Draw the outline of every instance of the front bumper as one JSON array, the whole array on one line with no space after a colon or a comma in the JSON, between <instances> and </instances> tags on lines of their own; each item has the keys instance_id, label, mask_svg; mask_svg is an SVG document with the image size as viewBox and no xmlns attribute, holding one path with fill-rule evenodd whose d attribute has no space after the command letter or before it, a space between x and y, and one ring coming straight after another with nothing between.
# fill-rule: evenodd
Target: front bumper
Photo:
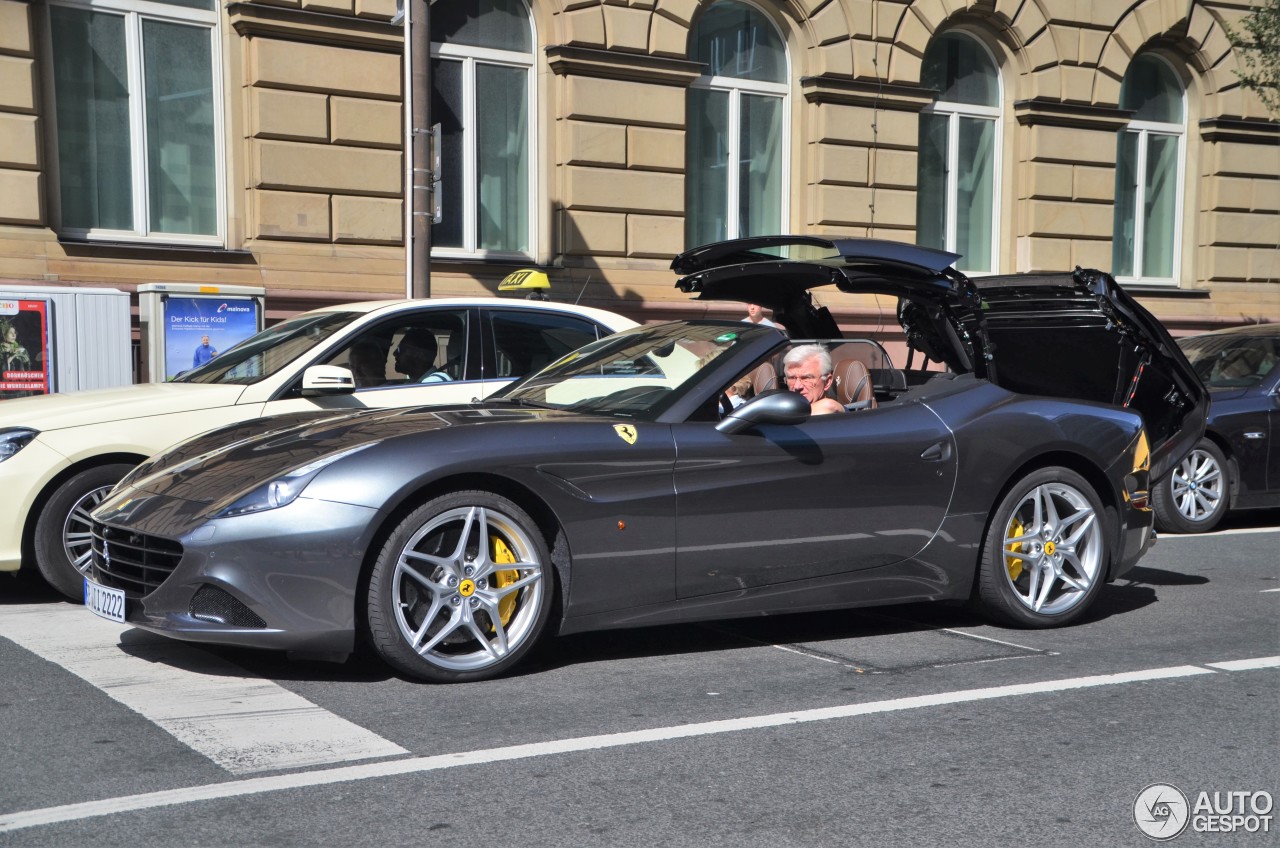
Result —
<instances>
[{"instance_id":1,"label":"front bumper","mask_svg":"<svg viewBox=\"0 0 1280 848\"><path fill-rule=\"evenodd\" d=\"M0 465L0 560L0 572L16 571L21 567L23 534L36 499L49 482L70 465L68 459L42 443L38 437Z\"/></svg>"},{"instance_id":2,"label":"front bumper","mask_svg":"<svg viewBox=\"0 0 1280 848\"><path fill-rule=\"evenodd\" d=\"M183 551L171 574L147 594L126 600L126 621L136 627L185 641L327 654L348 653L354 648L356 620L355 605L366 552L379 520L377 509L301 497L283 508L233 518L207 519L201 514L208 506L167 497L137 493L125 502L128 514L99 509L94 518L118 530L177 540Z\"/></svg>"}]
</instances>

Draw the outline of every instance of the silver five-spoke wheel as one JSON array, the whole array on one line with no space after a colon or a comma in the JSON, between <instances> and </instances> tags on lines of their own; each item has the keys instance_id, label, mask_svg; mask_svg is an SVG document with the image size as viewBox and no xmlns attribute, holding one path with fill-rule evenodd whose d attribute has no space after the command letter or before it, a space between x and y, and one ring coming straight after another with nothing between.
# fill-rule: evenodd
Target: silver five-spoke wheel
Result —
<instances>
[{"instance_id":1,"label":"silver five-spoke wheel","mask_svg":"<svg viewBox=\"0 0 1280 848\"><path fill-rule=\"evenodd\" d=\"M1015 484L997 508L991 522L979 578L978 595L987 609L1001 619L1026 626L1060 625L1082 613L1092 601L1106 577L1107 545L1101 505L1092 487L1082 477L1069 469L1053 467L1036 471Z\"/></svg>"},{"instance_id":2,"label":"silver five-spoke wheel","mask_svg":"<svg viewBox=\"0 0 1280 848\"><path fill-rule=\"evenodd\" d=\"M545 625L550 605L551 568L543 536L526 513L513 503L490 493L469 492L437 499L411 514L389 538L371 576L369 595L369 620L372 643L389 662L414 676L436 680L478 679L499 674L515 662L533 643Z\"/></svg>"}]
</instances>

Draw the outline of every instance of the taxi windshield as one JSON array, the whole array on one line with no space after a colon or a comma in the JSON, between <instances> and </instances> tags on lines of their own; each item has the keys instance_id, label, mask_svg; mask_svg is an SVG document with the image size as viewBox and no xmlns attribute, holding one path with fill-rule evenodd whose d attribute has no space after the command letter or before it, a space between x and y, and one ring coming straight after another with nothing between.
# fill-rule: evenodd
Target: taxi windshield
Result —
<instances>
[{"instance_id":1,"label":"taxi windshield","mask_svg":"<svg viewBox=\"0 0 1280 848\"><path fill-rule=\"evenodd\" d=\"M249 385L270 377L302 355L328 339L362 314L354 312L327 312L296 317L264 330L216 356L206 364L175 377L174 382Z\"/></svg>"}]
</instances>

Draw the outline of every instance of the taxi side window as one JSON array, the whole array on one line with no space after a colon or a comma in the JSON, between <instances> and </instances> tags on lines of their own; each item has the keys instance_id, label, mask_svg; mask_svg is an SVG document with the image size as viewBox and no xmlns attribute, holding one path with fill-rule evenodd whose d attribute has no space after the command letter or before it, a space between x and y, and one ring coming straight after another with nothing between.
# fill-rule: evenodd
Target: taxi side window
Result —
<instances>
[{"instance_id":1,"label":"taxi side window","mask_svg":"<svg viewBox=\"0 0 1280 848\"><path fill-rule=\"evenodd\" d=\"M596 340L602 333L593 322L578 317L554 313L495 310L490 313L493 365L492 374L494 378L518 378L537 371L576 349Z\"/></svg>"}]
</instances>

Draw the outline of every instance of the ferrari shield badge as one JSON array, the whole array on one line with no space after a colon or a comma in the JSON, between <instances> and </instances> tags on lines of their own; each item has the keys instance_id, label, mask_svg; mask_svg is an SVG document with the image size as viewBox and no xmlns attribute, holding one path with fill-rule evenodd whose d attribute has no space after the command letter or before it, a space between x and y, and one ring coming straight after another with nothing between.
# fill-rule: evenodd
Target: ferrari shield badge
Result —
<instances>
[{"instance_id":1,"label":"ferrari shield badge","mask_svg":"<svg viewBox=\"0 0 1280 848\"><path fill-rule=\"evenodd\" d=\"M629 444L634 444L638 436L638 432L634 426L626 424L615 424L614 428L619 437Z\"/></svg>"}]
</instances>

